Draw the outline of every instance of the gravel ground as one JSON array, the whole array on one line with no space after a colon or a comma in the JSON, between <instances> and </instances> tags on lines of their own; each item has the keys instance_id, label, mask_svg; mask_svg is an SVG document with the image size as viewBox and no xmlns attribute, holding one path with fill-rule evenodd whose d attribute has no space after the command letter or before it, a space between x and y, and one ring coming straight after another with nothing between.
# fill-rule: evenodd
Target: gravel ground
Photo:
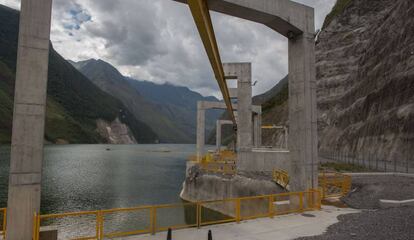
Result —
<instances>
[{"instance_id":1,"label":"gravel ground","mask_svg":"<svg viewBox=\"0 0 414 240\"><path fill-rule=\"evenodd\" d=\"M359 177L353 177L353 181L352 192L340 200L344 202L350 207L364 210L360 213L338 216L339 222L330 226L325 234L313 237L299 238L302 240L346 240L350 239L373 240L414 240L414 207L406 207L383 209L379 209L379 199L396 200L401 200L414 199L414 178L394 176L363 176Z\"/></svg>"},{"instance_id":2,"label":"gravel ground","mask_svg":"<svg viewBox=\"0 0 414 240\"><path fill-rule=\"evenodd\" d=\"M330 226L325 234L312 237L298 238L301 240L346 240L350 239L367 240L414 240L414 207L404 207L402 208L396 208L376 210L365 210L360 213L343 215L338 217L339 223Z\"/></svg>"},{"instance_id":3,"label":"gravel ground","mask_svg":"<svg viewBox=\"0 0 414 240\"><path fill-rule=\"evenodd\" d=\"M345 203L351 208L362 209L375 209L379 208L379 199L392 200L403 200L414 199L414 178L394 176L373 176L368 177L364 176L365 177L352 177L352 188L351 193L347 196L341 199Z\"/></svg>"}]
</instances>

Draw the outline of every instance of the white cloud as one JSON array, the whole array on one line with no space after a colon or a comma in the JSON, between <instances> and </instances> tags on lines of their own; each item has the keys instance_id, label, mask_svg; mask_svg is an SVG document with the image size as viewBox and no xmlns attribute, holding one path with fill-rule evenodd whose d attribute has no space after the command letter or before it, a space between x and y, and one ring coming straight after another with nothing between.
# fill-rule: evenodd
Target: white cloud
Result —
<instances>
[{"instance_id":1,"label":"white cloud","mask_svg":"<svg viewBox=\"0 0 414 240\"><path fill-rule=\"evenodd\" d=\"M119 68L123 74L136 78L149 80L160 83L167 81L179 85L185 85L205 95L219 95L217 84L214 80L212 72L206 55L191 15L187 6L170 0L54 0L53 11L52 32L51 39L56 50L66 58L74 60L84 60L90 58L100 58L109 62ZM253 79L260 81L254 89L255 94L266 91L287 74L287 41L275 32L262 25L216 13L212 13L212 18L222 56L224 62L248 61L253 63ZM333 5L335 0L296 0L315 8L316 16L316 27L320 29L325 15L329 12ZM18 9L20 0L0 0L0 4L4 4Z\"/></svg>"}]
</instances>

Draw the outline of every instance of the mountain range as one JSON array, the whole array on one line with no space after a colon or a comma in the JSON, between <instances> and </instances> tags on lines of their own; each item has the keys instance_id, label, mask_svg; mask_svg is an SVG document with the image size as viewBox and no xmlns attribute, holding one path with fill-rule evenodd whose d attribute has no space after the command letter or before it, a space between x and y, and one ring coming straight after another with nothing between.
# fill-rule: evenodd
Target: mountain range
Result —
<instances>
[{"instance_id":1,"label":"mountain range","mask_svg":"<svg viewBox=\"0 0 414 240\"><path fill-rule=\"evenodd\" d=\"M156 84L152 82L136 80L122 75L114 66L102 60L91 59L86 61L76 62L71 62L74 66L102 90L120 100L132 113L136 118L150 126L159 138L160 142L171 143L195 143L195 137L196 127L197 105L197 101L220 101L214 97L204 97L200 94L182 86L176 86L168 83L164 84ZM214 127L215 121L221 113L221 111L211 111L206 114L206 131L210 130Z\"/></svg>"},{"instance_id":2,"label":"mountain range","mask_svg":"<svg viewBox=\"0 0 414 240\"><path fill-rule=\"evenodd\" d=\"M108 63L101 60L89 60L77 63L66 60L55 51L51 45L50 51L48 81L47 109L45 131L45 141L52 143L151 143L159 142L172 143L195 143L195 132L196 102L200 100L219 101L213 97L205 97L185 87L180 87L169 84L158 85L150 82L133 80L125 77L114 67ZM11 141L13 102L19 23L19 11L0 5L0 68L0 143L7 144ZM215 117L222 113L209 113L206 120L207 126L214 127Z\"/></svg>"}]
</instances>

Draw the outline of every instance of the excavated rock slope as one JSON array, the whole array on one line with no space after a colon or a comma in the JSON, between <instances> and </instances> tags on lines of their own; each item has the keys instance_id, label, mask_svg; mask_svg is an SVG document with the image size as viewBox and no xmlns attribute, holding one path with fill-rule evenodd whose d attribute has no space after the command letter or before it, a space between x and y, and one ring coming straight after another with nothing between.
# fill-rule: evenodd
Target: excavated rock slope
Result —
<instances>
[{"instance_id":1,"label":"excavated rock slope","mask_svg":"<svg viewBox=\"0 0 414 240\"><path fill-rule=\"evenodd\" d=\"M321 31L316 47L318 110L319 145L321 155L328 155L334 153L339 153L357 158L366 158L394 161L401 166L408 162L414 168L414 0L353 0Z\"/></svg>"}]
</instances>

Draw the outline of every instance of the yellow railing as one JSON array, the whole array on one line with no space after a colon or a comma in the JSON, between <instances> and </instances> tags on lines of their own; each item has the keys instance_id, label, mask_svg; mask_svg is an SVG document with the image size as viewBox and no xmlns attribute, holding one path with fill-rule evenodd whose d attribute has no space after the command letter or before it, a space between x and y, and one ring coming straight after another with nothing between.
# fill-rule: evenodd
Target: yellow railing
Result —
<instances>
[{"instance_id":1,"label":"yellow railing","mask_svg":"<svg viewBox=\"0 0 414 240\"><path fill-rule=\"evenodd\" d=\"M188 161L197 162L201 162L203 163L208 162L212 162L231 161L235 161L237 157L236 153L232 151L227 150L223 150L218 153L208 153L200 158L199 160L197 157L197 155L193 155L188 158Z\"/></svg>"},{"instance_id":2,"label":"yellow railing","mask_svg":"<svg viewBox=\"0 0 414 240\"><path fill-rule=\"evenodd\" d=\"M346 195L350 192L352 183L352 179L351 176L336 172L327 172L325 171L320 174L319 175L319 186L320 186L322 190L322 194L323 198L341 197Z\"/></svg>"},{"instance_id":3,"label":"yellow railing","mask_svg":"<svg viewBox=\"0 0 414 240\"><path fill-rule=\"evenodd\" d=\"M190 156L188 160L194 162L199 165L199 167L203 170L208 172L225 174L234 175L236 172L236 153L229 151L225 150L218 153L209 153L204 156L200 159L197 159L197 156L193 155L194 156Z\"/></svg>"},{"instance_id":4,"label":"yellow railing","mask_svg":"<svg viewBox=\"0 0 414 240\"><path fill-rule=\"evenodd\" d=\"M200 163L199 165L201 169L208 172L225 174L232 175L234 175L236 172L236 165L234 161L232 162L224 161L222 162L218 162Z\"/></svg>"},{"instance_id":5,"label":"yellow railing","mask_svg":"<svg viewBox=\"0 0 414 240\"><path fill-rule=\"evenodd\" d=\"M272 217L279 215L314 210L319 210L321 207L321 191L312 189L307 191L250 197L235 198L222 200L206 201L168 205L145 206L132 208L123 208L107 210L93 211L72 213L40 215L35 214L34 218L33 235L33 240L39 240L39 233L44 221L66 218L81 217L88 217L88 222L78 223L83 226L88 224L92 226L89 233L82 236L75 236L68 239L77 239L79 240L113 238L149 233L154 234L160 231L164 231L170 228L175 229L198 227L208 225L232 222L238 222L255 218ZM114 224L118 223L117 218L113 215L124 214L139 214L146 226L133 226L128 230L120 230L115 226L110 225L112 219L115 219ZM193 209L190 213L190 219L194 221L180 224L174 223L163 223L164 218L172 215L168 211L172 209ZM220 212L220 217L216 214L213 218L209 215L209 211ZM137 222L137 215L129 216L132 222ZM124 222L126 218L122 218Z\"/></svg>"},{"instance_id":6,"label":"yellow railing","mask_svg":"<svg viewBox=\"0 0 414 240\"><path fill-rule=\"evenodd\" d=\"M274 169L273 172L272 177L273 175L273 181L274 181L280 185L285 188L288 186L290 179L288 172L283 170L278 169Z\"/></svg>"},{"instance_id":7,"label":"yellow railing","mask_svg":"<svg viewBox=\"0 0 414 240\"><path fill-rule=\"evenodd\" d=\"M5 239L6 231L7 212L7 209L5 208L0 208L0 224L1 222L0 229L0 236L2 236L2 239Z\"/></svg>"}]
</instances>

